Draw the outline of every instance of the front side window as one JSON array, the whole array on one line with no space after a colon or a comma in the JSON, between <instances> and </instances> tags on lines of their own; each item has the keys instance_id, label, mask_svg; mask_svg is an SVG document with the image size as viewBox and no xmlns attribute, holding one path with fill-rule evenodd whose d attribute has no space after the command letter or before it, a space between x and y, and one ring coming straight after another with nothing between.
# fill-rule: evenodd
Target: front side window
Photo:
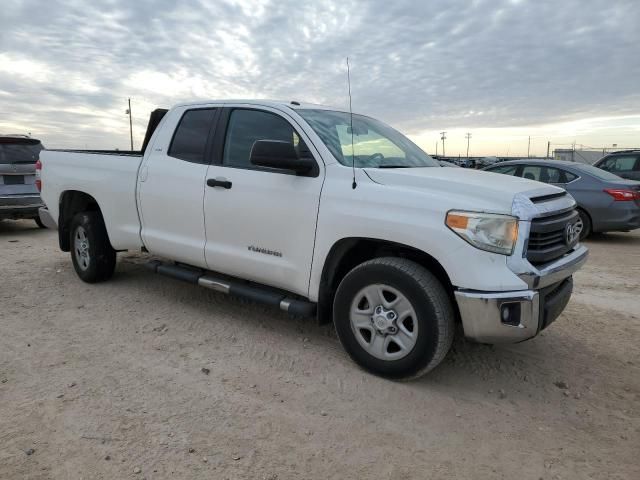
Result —
<instances>
[{"instance_id":1,"label":"front side window","mask_svg":"<svg viewBox=\"0 0 640 480\"><path fill-rule=\"evenodd\" d=\"M353 164L357 168L440 167L437 162L402 134L383 123L374 119L360 115L353 115L353 129L351 125L351 117L349 113L336 111L313 109L302 109L297 111L307 122L320 138L339 163L349 167Z\"/></svg>"},{"instance_id":2,"label":"front side window","mask_svg":"<svg viewBox=\"0 0 640 480\"><path fill-rule=\"evenodd\" d=\"M181 119L176 131L168 152L169 156L183 160L196 163L209 163L205 158L205 152L208 138L215 114L215 109L197 109L186 111Z\"/></svg>"},{"instance_id":3,"label":"front side window","mask_svg":"<svg viewBox=\"0 0 640 480\"><path fill-rule=\"evenodd\" d=\"M618 172L628 172L633 171L636 163L636 156L617 156L608 159L604 162L601 168L607 171L615 173Z\"/></svg>"},{"instance_id":4,"label":"front side window","mask_svg":"<svg viewBox=\"0 0 640 480\"><path fill-rule=\"evenodd\" d=\"M255 168L250 161L251 151L255 142L261 140L274 140L292 143L297 149L300 145L300 138L291 125L283 118L275 114L259 110L237 109L231 112L228 125L223 157L223 165L245 168Z\"/></svg>"}]
</instances>

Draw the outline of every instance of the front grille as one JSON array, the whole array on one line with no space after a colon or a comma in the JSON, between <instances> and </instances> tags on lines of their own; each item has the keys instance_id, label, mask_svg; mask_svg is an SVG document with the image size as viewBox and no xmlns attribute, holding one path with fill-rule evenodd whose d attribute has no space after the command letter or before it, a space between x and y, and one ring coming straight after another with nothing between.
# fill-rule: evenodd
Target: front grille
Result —
<instances>
[{"instance_id":1,"label":"front grille","mask_svg":"<svg viewBox=\"0 0 640 480\"><path fill-rule=\"evenodd\" d=\"M527 259L533 264L541 264L549 262L562 256L571 250L577 242L577 240L568 244L567 239L566 232L568 224L574 224L578 219L578 215L577 210L573 209L562 213L544 217L538 218L532 220L527 252Z\"/></svg>"}]
</instances>

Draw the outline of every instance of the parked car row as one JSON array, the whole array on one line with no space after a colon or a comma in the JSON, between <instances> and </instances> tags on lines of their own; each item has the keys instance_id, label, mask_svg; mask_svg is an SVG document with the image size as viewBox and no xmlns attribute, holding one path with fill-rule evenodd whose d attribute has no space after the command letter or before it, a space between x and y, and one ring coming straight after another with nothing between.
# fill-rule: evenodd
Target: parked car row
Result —
<instances>
[{"instance_id":1,"label":"parked car row","mask_svg":"<svg viewBox=\"0 0 640 480\"><path fill-rule=\"evenodd\" d=\"M555 185L563 188L573 196L578 205L579 218L576 228L582 240L593 232L626 231L640 228L640 182L625 179L595 166L573 162L554 160L539 160L523 159L505 162L485 168L486 171L504 174ZM616 156L612 155L610 159L602 159L607 166L617 165Z\"/></svg>"},{"instance_id":2,"label":"parked car row","mask_svg":"<svg viewBox=\"0 0 640 480\"><path fill-rule=\"evenodd\" d=\"M35 174L37 162L40 152L44 147L39 140L27 136L17 135L2 135L0 139L0 220L7 219L34 219L39 226L43 227L38 215L38 209L43 205L36 184Z\"/></svg>"}]
</instances>

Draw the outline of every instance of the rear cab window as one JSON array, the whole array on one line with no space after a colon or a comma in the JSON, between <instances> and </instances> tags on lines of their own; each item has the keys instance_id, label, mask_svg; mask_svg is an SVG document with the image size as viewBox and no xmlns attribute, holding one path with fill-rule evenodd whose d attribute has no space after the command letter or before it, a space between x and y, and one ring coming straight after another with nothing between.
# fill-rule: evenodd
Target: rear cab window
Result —
<instances>
[{"instance_id":1,"label":"rear cab window","mask_svg":"<svg viewBox=\"0 0 640 480\"><path fill-rule=\"evenodd\" d=\"M205 164L209 163L206 153L209 136L212 129L216 111L214 108L199 108L185 111L177 127L168 151L169 156L189 162Z\"/></svg>"}]
</instances>

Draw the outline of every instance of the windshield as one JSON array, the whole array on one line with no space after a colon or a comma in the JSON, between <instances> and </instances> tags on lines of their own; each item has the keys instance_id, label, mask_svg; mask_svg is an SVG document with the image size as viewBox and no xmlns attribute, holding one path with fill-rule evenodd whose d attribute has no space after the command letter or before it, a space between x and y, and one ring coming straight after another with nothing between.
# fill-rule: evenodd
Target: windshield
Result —
<instances>
[{"instance_id":1,"label":"windshield","mask_svg":"<svg viewBox=\"0 0 640 480\"><path fill-rule=\"evenodd\" d=\"M43 147L39 140L4 137L6 138L0 138L0 164L36 163L40 152L43 148Z\"/></svg>"},{"instance_id":2,"label":"windshield","mask_svg":"<svg viewBox=\"0 0 640 480\"><path fill-rule=\"evenodd\" d=\"M324 110L302 109L297 111L311 126L338 161L345 166L351 166L354 158L355 167L362 168L440 167L438 163L402 134L383 123L371 118L360 115L353 115L353 130L350 125L350 113Z\"/></svg>"}]
</instances>

